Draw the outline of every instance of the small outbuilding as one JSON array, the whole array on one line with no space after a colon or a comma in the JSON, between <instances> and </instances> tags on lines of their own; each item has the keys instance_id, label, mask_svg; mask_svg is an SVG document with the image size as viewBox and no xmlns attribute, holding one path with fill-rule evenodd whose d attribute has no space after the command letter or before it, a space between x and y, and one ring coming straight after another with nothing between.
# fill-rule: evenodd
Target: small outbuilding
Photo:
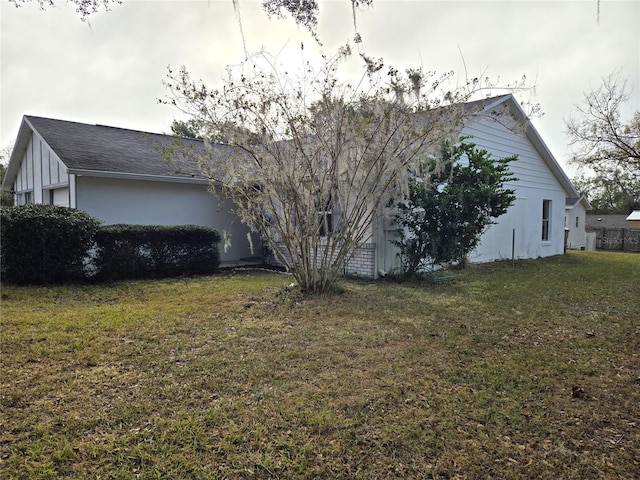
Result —
<instances>
[{"instance_id":1,"label":"small outbuilding","mask_svg":"<svg viewBox=\"0 0 640 480\"><path fill-rule=\"evenodd\" d=\"M634 210L627 218L626 216L627 228L632 229L639 229L640 231L640 210Z\"/></svg>"},{"instance_id":2,"label":"small outbuilding","mask_svg":"<svg viewBox=\"0 0 640 480\"><path fill-rule=\"evenodd\" d=\"M570 197L566 199L565 206L565 229L568 233L567 238L567 248L574 249L586 249L586 212L592 208L586 196L582 195L578 197Z\"/></svg>"}]
</instances>

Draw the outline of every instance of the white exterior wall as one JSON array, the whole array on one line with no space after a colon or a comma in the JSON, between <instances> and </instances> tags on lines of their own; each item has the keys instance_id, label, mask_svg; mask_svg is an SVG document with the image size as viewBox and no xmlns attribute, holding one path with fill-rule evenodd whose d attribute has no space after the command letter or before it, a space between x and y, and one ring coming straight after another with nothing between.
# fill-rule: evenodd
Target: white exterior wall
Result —
<instances>
[{"instance_id":1,"label":"white exterior wall","mask_svg":"<svg viewBox=\"0 0 640 480\"><path fill-rule=\"evenodd\" d=\"M473 137L466 140L475 144L477 148L488 150L496 160L518 154L518 160L510 163L510 170L518 180L509 182L508 187L516 191L516 200L509 210L484 232L479 245L468 257L471 262L479 263L512 258L512 252L517 259L545 257L564 253L564 218L567 193L540 155L523 132L512 131L497 123L486 119L472 122L463 130L462 135ZM386 245L378 254L378 274L385 274L399 267L399 249L390 243L394 239L393 231L396 227L389 224L388 218L378 226L378 245ZM542 213L544 200L551 200L550 232L548 241L542 241Z\"/></svg>"},{"instance_id":2,"label":"white exterior wall","mask_svg":"<svg viewBox=\"0 0 640 480\"><path fill-rule=\"evenodd\" d=\"M580 249L586 247L586 232L585 228L586 210L582 201L580 201L571 208L567 208L565 214L565 225L569 230L567 242L567 247L573 249ZM576 227L576 219L578 224Z\"/></svg>"},{"instance_id":3,"label":"white exterior wall","mask_svg":"<svg viewBox=\"0 0 640 480\"><path fill-rule=\"evenodd\" d=\"M506 214L496 219L496 224L490 226L482 236L480 244L469 256L470 262L485 262L511 258L513 241L515 229L515 258L535 258L561 254L564 250L564 216L567 193L541 156L523 132L510 130L496 122L485 119L470 123L463 131L463 135L472 136L469 141L475 143L478 148L487 150L495 158L505 158L517 153L518 160L510 163L510 170L518 180L508 183L508 187L516 191L516 201ZM549 241L542 241L542 213L544 200L551 200L551 209Z\"/></svg>"},{"instance_id":4,"label":"white exterior wall","mask_svg":"<svg viewBox=\"0 0 640 480\"><path fill-rule=\"evenodd\" d=\"M65 206L74 206L71 201L70 186L72 179L64 165L57 156L37 133L32 133L28 142L20 164L18 173L12 187L16 193L15 200L17 204L25 203L26 194L31 195L31 203L52 203Z\"/></svg>"},{"instance_id":5,"label":"white exterior wall","mask_svg":"<svg viewBox=\"0 0 640 480\"><path fill-rule=\"evenodd\" d=\"M250 243L247 237L248 229L230 211L230 202L222 203L208 191L208 186L201 184L175 183L155 181L130 180L82 176L76 176L76 192L77 208L84 211L108 224L175 225L184 225L191 224L212 227L231 241L226 250L224 237L220 244L221 262L233 262L241 259L262 255L260 237L252 236L254 252L251 251Z\"/></svg>"}]
</instances>

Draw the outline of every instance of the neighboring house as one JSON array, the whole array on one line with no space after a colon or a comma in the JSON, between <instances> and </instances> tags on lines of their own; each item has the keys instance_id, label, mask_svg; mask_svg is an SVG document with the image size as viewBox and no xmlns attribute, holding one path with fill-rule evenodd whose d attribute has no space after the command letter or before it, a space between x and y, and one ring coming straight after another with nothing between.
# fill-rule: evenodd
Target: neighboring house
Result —
<instances>
[{"instance_id":1,"label":"neighboring house","mask_svg":"<svg viewBox=\"0 0 640 480\"><path fill-rule=\"evenodd\" d=\"M162 148L170 148L173 141L180 141L186 148L203 149L203 142L106 126L85 124L25 115L22 121L2 187L15 193L15 204L42 203L73 207L84 211L108 224L184 225L189 224L208 226L233 239L230 248L221 250L221 262L236 262L255 255L251 251L247 228L233 215L229 204L220 202L209 191L209 181L201 175L197 165L176 157L170 163L162 152ZM218 148L224 154L225 145Z\"/></svg>"},{"instance_id":2,"label":"neighboring house","mask_svg":"<svg viewBox=\"0 0 640 480\"><path fill-rule=\"evenodd\" d=\"M640 212L633 212L629 215L588 215L586 220L588 235L595 236L595 247L600 250L618 250L625 251L640 252ZM639 219L634 221L634 217Z\"/></svg>"},{"instance_id":3,"label":"neighboring house","mask_svg":"<svg viewBox=\"0 0 640 480\"><path fill-rule=\"evenodd\" d=\"M634 210L627 218L626 216L627 228L632 229L640 229L640 210Z\"/></svg>"},{"instance_id":4,"label":"neighboring house","mask_svg":"<svg viewBox=\"0 0 640 480\"><path fill-rule=\"evenodd\" d=\"M567 198L565 206L565 228L568 232L567 241L567 248L574 249L586 249L586 211L591 209L591 205L583 194L578 197Z\"/></svg>"},{"instance_id":5,"label":"neighboring house","mask_svg":"<svg viewBox=\"0 0 640 480\"><path fill-rule=\"evenodd\" d=\"M626 221L627 215L597 214L586 214L586 224L587 230L615 229L627 228L627 224Z\"/></svg>"},{"instance_id":6,"label":"neighboring house","mask_svg":"<svg viewBox=\"0 0 640 480\"><path fill-rule=\"evenodd\" d=\"M230 205L220 202L208 192L209 182L192 162L177 159L169 163L159 150L170 146L175 137L145 133L123 129L26 116L22 123L2 188L15 191L17 203L49 203L65 205L83 210L108 224L121 223L152 224L193 224L210 226L231 233L231 248L222 254L222 261L231 262L253 256L250 246L261 244L256 237L250 242L247 237L248 231L234 215ZM517 179L508 185L516 191L515 204L483 234L480 244L469 256L470 262L487 262L500 259L545 257L564 253L564 220L566 199L579 195L513 96L506 95L482 101L483 114L472 117L461 132L480 148L489 151L496 159L518 154L518 160L509 167ZM371 235L344 265L344 272L374 278L391 271L399 265L398 248L391 243L396 227L388 216L378 216L370 228ZM195 140L178 140L189 148L203 148L202 142ZM217 144L213 154L224 155L229 147Z\"/></svg>"}]
</instances>

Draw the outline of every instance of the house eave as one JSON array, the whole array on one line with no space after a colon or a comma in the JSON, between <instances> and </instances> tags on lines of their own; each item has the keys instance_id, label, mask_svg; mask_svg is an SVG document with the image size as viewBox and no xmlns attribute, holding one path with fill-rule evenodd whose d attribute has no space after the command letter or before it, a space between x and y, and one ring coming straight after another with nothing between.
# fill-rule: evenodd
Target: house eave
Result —
<instances>
[{"instance_id":1,"label":"house eave","mask_svg":"<svg viewBox=\"0 0 640 480\"><path fill-rule=\"evenodd\" d=\"M194 177L164 175L142 174L107 171L100 171L84 169L69 169L68 173L80 177L80 176L120 179L148 181L192 184L209 185L211 180L201 177Z\"/></svg>"}]
</instances>

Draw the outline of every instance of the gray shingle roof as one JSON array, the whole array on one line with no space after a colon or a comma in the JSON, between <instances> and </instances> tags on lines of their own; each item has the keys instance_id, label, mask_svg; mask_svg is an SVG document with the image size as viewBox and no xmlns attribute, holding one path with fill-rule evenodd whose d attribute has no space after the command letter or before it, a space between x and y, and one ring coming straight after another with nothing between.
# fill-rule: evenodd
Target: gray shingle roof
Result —
<instances>
[{"instance_id":1,"label":"gray shingle roof","mask_svg":"<svg viewBox=\"0 0 640 480\"><path fill-rule=\"evenodd\" d=\"M626 219L627 215L587 214L585 222L586 226L596 229L605 228L626 228Z\"/></svg>"},{"instance_id":2,"label":"gray shingle roof","mask_svg":"<svg viewBox=\"0 0 640 480\"><path fill-rule=\"evenodd\" d=\"M175 156L169 161L161 149L171 146L173 141L177 141L188 148L197 151L204 151L204 143L200 140L184 139L167 135L156 134L100 125L93 125L32 116L25 117L70 170L76 170L100 172L111 172L121 174L166 176L192 178L203 178L196 162ZM226 148L221 144L219 148Z\"/></svg>"}]
</instances>

